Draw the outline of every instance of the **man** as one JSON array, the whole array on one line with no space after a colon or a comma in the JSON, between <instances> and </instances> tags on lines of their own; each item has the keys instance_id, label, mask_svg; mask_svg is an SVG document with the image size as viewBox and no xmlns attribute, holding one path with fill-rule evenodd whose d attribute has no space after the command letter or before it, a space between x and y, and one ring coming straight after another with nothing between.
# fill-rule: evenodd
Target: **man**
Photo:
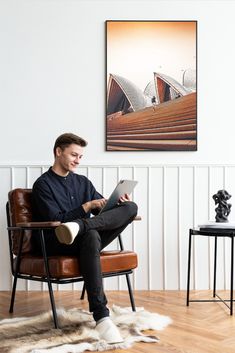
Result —
<instances>
[{"instance_id":1,"label":"man","mask_svg":"<svg viewBox=\"0 0 235 353\"><path fill-rule=\"evenodd\" d=\"M62 224L53 231L49 231L45 234L45 238L48 255L77 255L79 260L81 270L84 280L89 302L89 308L96 322L96 328L102 338L111 343L117 343L123 341L118 329L109 317L109 311L107 307L107 300L103 290L102 278L100 260L100 251L115 239L135 217L137 213L137 205L131 201L128 194L122 196L118 205L112 209L99 214L100 209L105 205L106 201L101 194L98 193L92 183L84 176L74 173L83 155L83 150L87 143L84 139L71 133L66 133L61 135L56 139L54 147L54 163L51 168L37 179L33 186L32 200L33 202L33 212L35 221L61 221ZM40 249L39 241L37 237L33 236L34 245L36 249ZM90 217L92 213L95 217Z\"/></svg>"}]
</instances>

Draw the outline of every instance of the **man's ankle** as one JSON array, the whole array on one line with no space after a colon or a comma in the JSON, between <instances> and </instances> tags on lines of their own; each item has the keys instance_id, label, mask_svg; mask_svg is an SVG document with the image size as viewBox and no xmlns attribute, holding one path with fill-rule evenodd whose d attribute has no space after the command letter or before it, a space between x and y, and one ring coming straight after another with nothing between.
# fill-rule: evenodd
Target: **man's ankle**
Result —
<instances>
[{"instance_id":1,"label":"man's ankle","mask_svg":"<svg viewBox=\"0 0 235 353\"><path fill-rule=\"evenodd\" d=\"M97 325L105 320L110 319L110 316L106 316L104 317L103 317L97 321L96 320L96 325Z\"/></svg>"}]
</instances>

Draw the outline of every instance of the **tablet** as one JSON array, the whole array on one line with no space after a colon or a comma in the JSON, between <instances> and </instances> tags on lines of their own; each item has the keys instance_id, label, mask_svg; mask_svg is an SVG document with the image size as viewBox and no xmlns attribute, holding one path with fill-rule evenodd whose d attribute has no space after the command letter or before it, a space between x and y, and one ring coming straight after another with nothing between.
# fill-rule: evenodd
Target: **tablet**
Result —
<instances>
[{"instance_id":1,"label":"tablet","mask_svg":"<svg viewBox=\"0 0 235 353\"><path fill-rule=\"evenodd\" d=\"M101 213L110 209L114 207L118 202L121 196L125 195L126 194L131 194L131 193L136 185L137 183L137 181L129 180L120 180L108 199L105 205L100 211L100 213Z\"/></svg>"}]
</instances>

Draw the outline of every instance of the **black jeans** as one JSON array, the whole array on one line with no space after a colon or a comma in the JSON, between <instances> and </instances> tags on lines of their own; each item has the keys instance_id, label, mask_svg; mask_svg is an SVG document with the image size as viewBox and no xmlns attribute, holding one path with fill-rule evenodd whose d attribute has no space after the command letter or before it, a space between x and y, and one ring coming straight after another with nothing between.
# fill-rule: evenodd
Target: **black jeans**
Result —
<instances>
[{"instance_id":1,"label":"black jeans","mask_svg":"<svg viewBox=\"0 0 235 353\"><path fill-rule=\"evenodd\" d=\"M109 311L107 307L107 300L103 288L101 267L100 260L100 251L113 241L133 220L137 213L137 206L133 201L128 201L119 204L114 208L89 219L76 220L80 225L82 230L71 245L60 244L55 236L46 237L46 246L50 255L60 254L61 255L74 255L78 256L81 272L83 276L88 297L90 313L92 311L95 322L104 317L109 316Z\"/></svg>"}]
</instances>

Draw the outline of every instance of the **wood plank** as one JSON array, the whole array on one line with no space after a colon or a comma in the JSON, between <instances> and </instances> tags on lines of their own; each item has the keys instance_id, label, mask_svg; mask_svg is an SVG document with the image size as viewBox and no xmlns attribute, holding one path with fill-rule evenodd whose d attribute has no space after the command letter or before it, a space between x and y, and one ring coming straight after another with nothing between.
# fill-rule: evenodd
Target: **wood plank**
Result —
<instances>
[{"instance_id":1,"label":"wood plank","mask_svg":"<svg viewBox=\"0 0 235 353\"><path fill-rule=\"evenodd\" d=\"M145 133L165 132L184 131L195 130L196 132L196 124L189 124L177 125L179 124L171 126L163 127L156 126L155 128L148 128L148 127L136 129L126 129L120 130L114 131L116 130L110 131L109 131L108 135L110 136L118 134L131 134L140 133L138 134Z\"/></svg>"},{"instance_id":2,"label":"wood plank","mask_svg":"<svg viewBox=\"0 0 235 353\"><path fill-rule=\"evenodd\" d=\"M108 145L107 148L108 151L138 151L142 150L141 148L131 147L116 146Z\"/></svg>"},{"instance_id":3,"label":"wood plank","mask_svg":"<svg viewBox=\"0 0 235 353\"><path fill-rule=\"evenodd\" d=\"M177 132L149 133L148 133L144 131L140 134L126 134L112 135L108 135L108 141L117 140L122 140L120 141L127 140L170 140L174 139L176 140L191 139L195 139L196 137L196 131L181 131Z\"/></svg>"},{"instance_id":4,"label":"wood plank","mask_svg":"<svg viewBox=\"0 0 235 353\"><path fill-rule=\"evenodd\" d=\"M196 141L194 140L141 140L108 140L107 142L108 146L115 147L113 146L131 147L138 148L142 150L149 150L153 149L160 150L196 150Z\"/></svg>"},{"instance_id":5,"label":"wood plank","mask_svg":"<svg viewBox=\"0 0 235 353\"><path fill-rule=\"evenodd\" d=\"M115 129L109 128L109 132L110 134L113 130L115 132L122 131L131 130L129 131L136 130L141 130L143 127L147 129L163 128L166 127L170 128L176 126L192 125L193 124L195 125L197 121L196 118L189 118L185 120L184 119L182 120L179 118L175 119L173 120L175 121L169 120L171 121L165 121L161 122L159 119L154 125L150 122L151 123L146 122L142 124L141 121L140 121L138 125L126 124L123 126L121 126L117 129Z\"/></svg>"}]
</instances>

